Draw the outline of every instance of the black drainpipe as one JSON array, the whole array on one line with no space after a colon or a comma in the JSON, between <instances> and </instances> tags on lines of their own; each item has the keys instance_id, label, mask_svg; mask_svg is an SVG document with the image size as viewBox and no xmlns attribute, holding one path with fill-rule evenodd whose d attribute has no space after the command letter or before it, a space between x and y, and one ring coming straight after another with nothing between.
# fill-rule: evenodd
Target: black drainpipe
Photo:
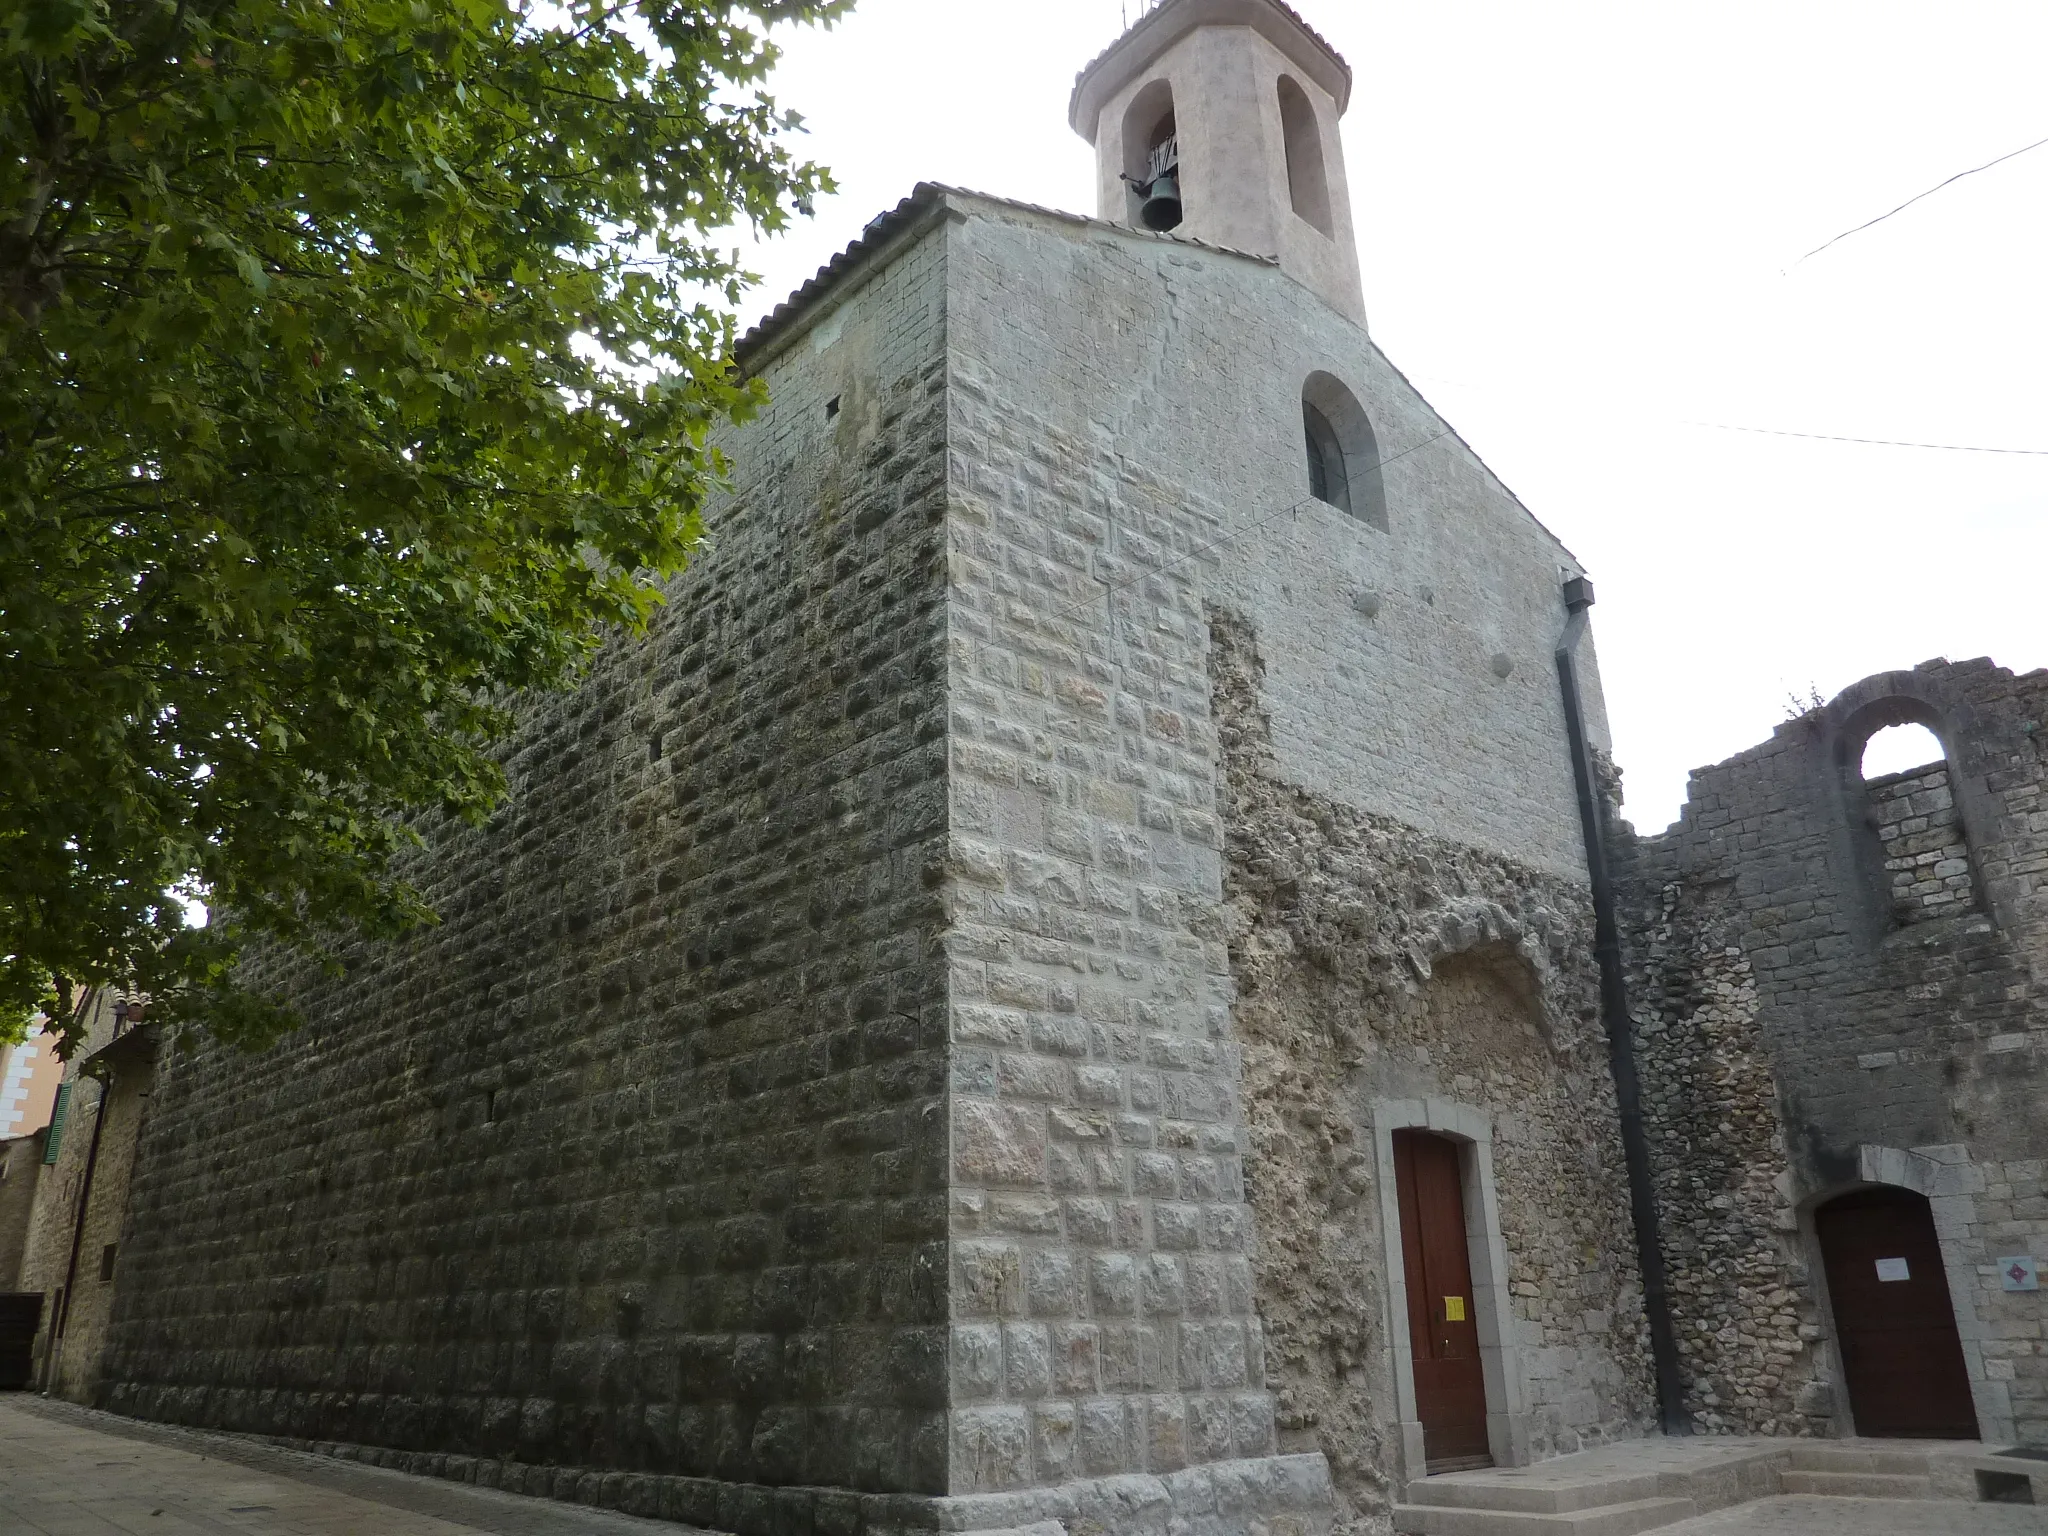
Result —
<instances>
[{"instance_id":1,"label":"black drainpipe","mask_svg":"<svg viewBox=\"0 0 2048 1536\"><path fill-rule=\"evenodd\" d=\"M1638 1078L1613 887L1606 856L1602 808L1587 737L1576 663L1576 648L1587 627L1587 611L1595 601L1591 581L1580 576L1564 583L1563 596L1569 619L1555 653L1580 812L1595 918L1595 948L1600 974L1602 1015L1607 1034L1653 1358L1660 1417L1665 1434L1691 1434L1692 1423L1686 1414Z\"/></svg>"}]
</instances>

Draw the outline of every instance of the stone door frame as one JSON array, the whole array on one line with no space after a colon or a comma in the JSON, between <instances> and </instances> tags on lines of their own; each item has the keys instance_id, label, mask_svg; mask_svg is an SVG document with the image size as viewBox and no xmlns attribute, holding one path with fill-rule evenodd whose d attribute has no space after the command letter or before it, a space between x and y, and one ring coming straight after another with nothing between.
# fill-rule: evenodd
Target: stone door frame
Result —
<instances>
[{"instance_id":1,"label":"stone door frame","mask_svg":"<svg viewBox=\"0 0 2048 1536\"><path fill-rule=\"evenodd\" d=\"M1820 1322L1829 1346L1827 1367L1833 1402L1833 1434L1845 1438L1857 1435L1815 1217L1817 1208L1842 1195L1872 1185L1912 1190L1928 1199L1982 1441L2013 1443L2016 1430L2008 1383L1988 1377L1984 1352L1987 1331L1974 1302L1979 1280L1971 1229L1977 1220L1975 1196L1985 1190L1986 1180L1962 1145L1938 1145L1905 1150L1869 1143L1858 1146L1858 1179L1804 1200L1798 1210L1800 1234L1806 1248Z\"/></svg>"},{"instance_id":2,"label":"stone door frame","mask_svg":"<svg viewBox=\"0 0 2048 1536\"><path fill-rule=\"evenodd\" d=\"M1493 1171L1491 1117L1475 1106L1433 1098L1373 1101L1370 1112L1378 1173L1381 1232L1384 1252L1386 1313L1383 1322L1399 1416L1399 1475L1404 1483L1426 1476L1423 1430L1417 1407L1392 1132L1405 1129L1430 1131L1458 1143L1474 1309L1486 1390L1488 1443L1496 1466L1523 1466L1531 1461L1529 1413L1520 1357L1513 1343L1514 1319Z\"/></svg>"}]
</instances>

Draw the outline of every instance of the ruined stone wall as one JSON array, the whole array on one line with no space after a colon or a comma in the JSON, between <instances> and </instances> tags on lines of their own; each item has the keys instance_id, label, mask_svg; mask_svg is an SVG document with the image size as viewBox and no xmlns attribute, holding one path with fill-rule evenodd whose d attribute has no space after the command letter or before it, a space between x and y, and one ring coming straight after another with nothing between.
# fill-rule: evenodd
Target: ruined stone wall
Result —
<instances>
[{"instance_id":1,"label":"ruined stone wall","mask_svg":"<svg viewBox=\"0 0 2048 1536\"><path fill-rule=\"evenodd\" d=\"M1376 1103L1443 1097L1490 1116L1519 1391L1519 1450L1538 1459L1645 1432L1652 1412L1648 1345L1583 886L1319 796L1283 780L1269 750L1257 634L1238 615L1216 612L1211 667L1224 758L1231 952L1251 1135L1250 1198L1262 1240L1257 1263L1260 1306L1284 1447L1320 1446L1355 1518L1378 1515L1403 1462L1389 1334L1409 1325L1389 1310L1386 1281L1399 1238L1383 1229L1371 1144Z\"/></svg>"},{"instance_id":2,"label":"ruined stone wall","mask_svg":"<svg viewBox=\"0 0 2048 1536\"><path fill-rule=\"evenodd\" d=\"M456 1459L538 1492L559 1484L547 1467L637 1470L745 1483L943 1491L946 1483L944 973L935 945L944 829L944 243L924 237L843 294L832 346L808 345L767 364L774 404L729 440L736 490L708 516L709 542L644 640L609 643L573 694L532 701L506 758L511 797L481 830L436 824L413 872L443 921L400 944L351 953L345 979L271 965L306 1013L306 1029L257 1058L199 1047L169 1060L145 1141L100 1404L138 1416L406 1450L416 1471ZM688 1517L739 1529L703 1484Z\"/></svg>"},{"instance_id":3,"label":"ruined stone wall","mask_svg":"<svg viewBox=\"0 0 2048 1536\"><path fill-rule=\"evenodd\" d=\"M2048 672L2017 676L1982 660L1876 675L1780 729L1769 742L1696 775L1682 819L1659 838L1615 838L1645 1086L1670 1246L1696 1411L1718 1427L1845 1428L1849 1419L1831 1350L1791 1348L1825 1326L1817 1255L1804 1214L1834 1194L1870 1183L1902 1183L1932 1198L1982 1433L2048 1443L2048 1317L2041 1294L2004 1291L1997 1258L2048 1252L2048 1207L2040 1180L2048 1110ZM1865 741L1881 726L1926 723L1946 745L1947 766L1865 784L1857 771ZM1767 1349L1767 1359L1740 1369L1744 1327ZM1900 877L1929 883L1902 908Z\"/></svg>"},{"instance_id":4,"label":"ruined stone wall","mask_svg":"<svg viewBox=\"0 0 2048 1536\"><path fill-rule=\"evenodd\" d=\"M1623 915L1636 936L1637 965L1628 974L1645 1127L1659 1200L1662 1239L1688 1412L1698 1433L1826 1434L1831 1399L1812 1278L1799 1240L1794 1188L1752 967L1728 930L1732 893L1725 882L1697 891L1681 883L1630 892L1637 900Z\"/></svg>"}]
</instances>

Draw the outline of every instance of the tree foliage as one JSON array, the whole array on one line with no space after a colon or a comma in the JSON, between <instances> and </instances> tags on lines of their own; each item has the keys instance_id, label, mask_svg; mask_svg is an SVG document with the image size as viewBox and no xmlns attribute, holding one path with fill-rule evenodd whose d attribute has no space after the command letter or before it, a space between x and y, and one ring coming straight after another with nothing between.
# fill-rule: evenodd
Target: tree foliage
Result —
<instances>
[{"instance_id":1,"label":"tree foliage","mask_svg":"<svg viewBox=\"0 0 2048 1536\"><path fill-rule=\"evenodd\" d=\"M389 935L432 915L391 866L423 806L479 818L503 792L491 751L517 692L564 682L607 626L639 626L697 539L700 500L718 468L706 431L755 400L730 365L731 311L745 279L713 232L738 222L776 229L829 179L786 146L797 120L761 93L774 21L830 21L850 0L618 0L0 0L0 1016L110 982L155 995L157 1011L250 1044L272 1037L288 1017L233 986L235 959L253 935L324 954L337 934ZM183 903L198 896L214 917L194 927Z\"/></svg>"}]
</instances>

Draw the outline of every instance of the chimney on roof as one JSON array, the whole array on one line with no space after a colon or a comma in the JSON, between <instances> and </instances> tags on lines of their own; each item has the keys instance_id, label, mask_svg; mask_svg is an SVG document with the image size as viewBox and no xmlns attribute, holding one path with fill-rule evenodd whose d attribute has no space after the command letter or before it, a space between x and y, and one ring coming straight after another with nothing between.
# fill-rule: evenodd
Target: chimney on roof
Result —
<instances>
[{"instance_id":1,"label":"chimney on roof","mask_svg":"<svg viewBox=\"0 0 2048 1536\"><path fill-rule=\"evenodd\" d=\"M1070 104L1070 123L1098 152L1099 216L1135 227L1166 229L1213 244L1277 259L1282 269L1363 326L1365 317L1339 124L1353 79L1345 61L1281 0L1162 0L1079 75Z\"/></svg>"}]
</instances>

